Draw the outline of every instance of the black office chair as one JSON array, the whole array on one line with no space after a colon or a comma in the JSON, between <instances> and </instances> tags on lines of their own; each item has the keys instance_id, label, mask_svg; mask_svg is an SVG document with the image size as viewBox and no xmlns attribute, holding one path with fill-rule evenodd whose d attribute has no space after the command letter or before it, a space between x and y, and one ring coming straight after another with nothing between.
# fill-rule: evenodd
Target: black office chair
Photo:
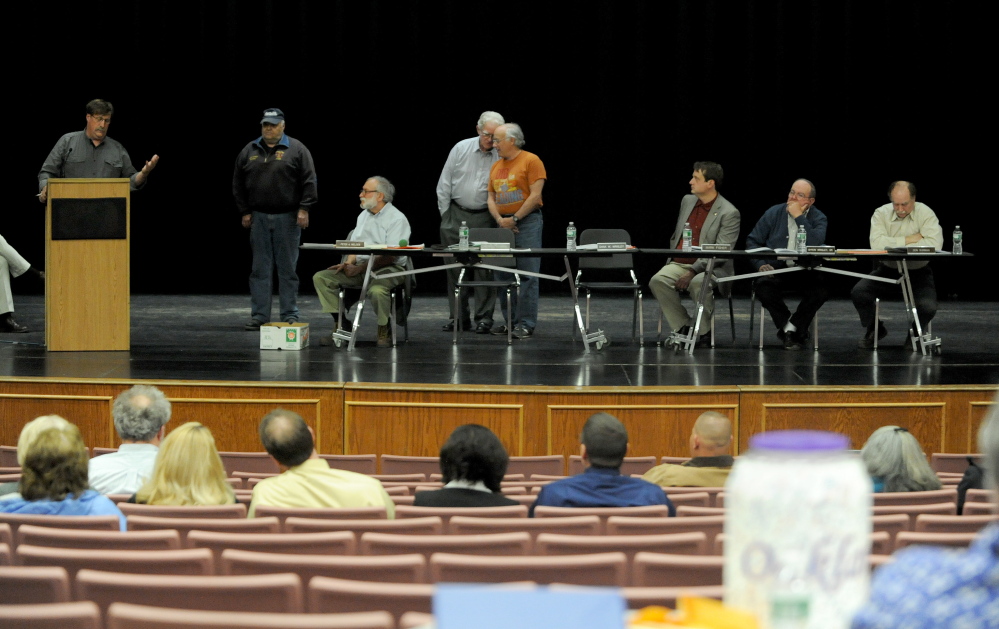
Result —
<instances>
[{"instance_id":1,"label":"black office chair","mask_svg":"<svg viewBox=\"0 0 999 629\"><path fill-rule=\"evenodd\" d=\"M754 322L754 318L756 307L756 287L754 282L751 292L749 328L749 346L753 347ZM819 324L818 325L819 316L818 311L814 316L810 325L809 331L813 341L813 350L818 352L819 346L818 336ZM764 337L766 325L766 309L761 303L759 308L760 316L760 327L758 347L761 351L764 346Z\"/></svg>"},{"instance_id":2,"label":"black office chair","mask_svg":"<svg viewBox=\"0 0 999 629\"><path fill-rule=\"evenodd\" d=\"M633 293L632 341L636 340L636 328L638 333L637 338L640 346L644 345L644 319L642 315L642 287L638 282L634 272L633 255L625 253L594 257L579 257L575 284L577 291L585 291L586 297L584 327L589 330L590 320L590 299L592 291L627 291ZM586 229L580 235L580 245L603 243L625 243L631 245L630 233L623 229ZM631 281L583 281L582 276L584 270L607 271L626 271ZM576 338L576 321L573 317L572 326L572 337Z\"/></svg>"},{"instance_id":3,"label":"black office chair","mask_svg":"<svg viewBox=\"0 0 999 629\"><path fill-rule=\"evenodd\" d=\"M485 280L465 279L467 273L471 267L462 268L455 284L454 299L454 312L459 314L461 290L465 288L486 287L506 290L507 296L507 310L506 315L507 339L508 345L512 343L512 327L511 314L512 306L511 289L519 289L520 279L516 271L516 259L511 255L471 252L479 256L484 264L508 268L513 275L511 280ZM504 228L469 228L469 242L508 243L511 249L515 247L515 234L511 230ZM453 335L453 344L458 344L458 335L461 330L461 324L460 317L456 317Z\"/></svg>"}]
</instances>

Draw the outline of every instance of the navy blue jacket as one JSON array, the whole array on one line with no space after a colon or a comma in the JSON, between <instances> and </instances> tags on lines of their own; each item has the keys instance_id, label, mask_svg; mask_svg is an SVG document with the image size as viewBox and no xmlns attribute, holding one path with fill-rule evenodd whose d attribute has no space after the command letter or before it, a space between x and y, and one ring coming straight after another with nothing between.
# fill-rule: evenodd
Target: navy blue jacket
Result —
<instances>
[{"instance_id":1,"label":"navy blue jacket","mask_svg":"<svg viewBox=\"0 0 999 629\"><path fill-rule=\"evenodd\" d=\"M621 475L618 469L591 467L581 474L553 482L543 487L531 508L529 516L533 517L535 506L581 507L623 507L657 505L663 504L668 506L670 517L675 516L675 508L661 487L638 478Z\"/></svg>"},{"instance_id":2,"label":"navy blue jacket","mask_svg":"<svg viewBox=\"0 0 999 629\"><path fill-rule=\"evenodd\" d=\"M746 244L746 250L762 247L766 247L771 249L788 248L787 204L783 203L770 207L760 219L752 231L747 237ZM827 218L819 209L812 205L806 212L794 220L800 229L805 228L807 236L807 246L813 246L824 245L827 231ZM782 268L786 266L786 262L772 259L751 259L753 268L758 270L763 264L769 264L776 268Z\"/></svg>"}]
</instances>

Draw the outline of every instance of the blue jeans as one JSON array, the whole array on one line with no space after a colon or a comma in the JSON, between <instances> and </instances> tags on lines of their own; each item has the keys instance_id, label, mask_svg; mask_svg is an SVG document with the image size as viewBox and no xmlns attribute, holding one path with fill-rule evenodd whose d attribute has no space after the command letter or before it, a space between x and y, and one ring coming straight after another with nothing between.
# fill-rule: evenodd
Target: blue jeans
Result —
<instances>
[{"instance_id":1,"label":"blue jeans","mask_svg":"<svg viewBox=\"0 0 999 629\"><path fill-rule=\"evenodd\" d=\"M296 272L301 229L297 226L297 212L270 214L253 211L250 238L253 260L249 283L251 298L251 319L264 323L271 321L273 283L273 271L276 266L279 286L280 321L298 320L297 293L300 282Z\"/></svg>"},{"instance_id":2,"label":"blue jeans","mask_svg":"<svg viewBox=\"0 0 999 629\"><path fill-rule=\"evenodd\" d=\"M512 294L511 311L512 320L506 324L512 328L519 325L531 330L536 327L538 318L539 286L539 278L531 276L521 276L520 292ZM543 218L540 209L534 211L518 223L519 232L515 236L515 247L519 249L536 249L542 247L542 238ZM535 273L540 272L541 257L516 257L516 269ZM498 293L501 311L504 317L506 313L506 291L501 289ZM512 274L504 272L494 271L494 277L498 280L510 279Z\"/></svg>"}]
</instances>

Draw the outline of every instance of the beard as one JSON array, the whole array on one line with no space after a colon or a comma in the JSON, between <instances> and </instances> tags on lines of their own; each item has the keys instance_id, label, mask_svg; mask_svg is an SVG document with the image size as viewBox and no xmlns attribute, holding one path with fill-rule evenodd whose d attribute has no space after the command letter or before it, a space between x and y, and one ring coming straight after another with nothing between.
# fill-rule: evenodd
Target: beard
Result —
<instances>
[{"instance_id":1,"label":"beard","mask_svg":"<svg viewBox=\"0 0 999 629\"><path fill-rule=\"evenodd\" d=\"M360 202L360 206L362 209L370 211L378 204L376 198L366 197Z\"/></svg>"}]
</instances>

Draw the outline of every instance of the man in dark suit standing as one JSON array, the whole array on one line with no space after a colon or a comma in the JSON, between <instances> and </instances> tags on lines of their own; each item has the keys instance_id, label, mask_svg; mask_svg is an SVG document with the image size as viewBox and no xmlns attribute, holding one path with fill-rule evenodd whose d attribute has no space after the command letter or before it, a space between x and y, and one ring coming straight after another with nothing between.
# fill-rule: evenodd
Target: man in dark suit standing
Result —
<instances>
[{"instance_id":1,"label":"man in dark suit standing","mask_svg":"<svg viewBox=\"0 0 999 629\"><path fill-rule=\"evenodd\" d=\"M739 211L717 191L723 179L723 169L719 164L712 162L696 162L693 166L693 173L690 182L691 194L683 196L675 230L670 239L670 249L679 249L685 224L689 223L692 233L691 245L698 246L703 243L718 244L730 244L734 247L740 232L741 221ZM699 296L709 259L676 257L670 260L649 282L650 289L658 301L671 331L685 337L694 321L681 302L680 293L686 291L692 296ZM704 296L704 315L700 327L702 334L710 333L710 321L714 306L713 291L709 289ZM734 272L733 260L728 259L714 266L713 277L731 276Z\"/></svg>"}]
</instances>

